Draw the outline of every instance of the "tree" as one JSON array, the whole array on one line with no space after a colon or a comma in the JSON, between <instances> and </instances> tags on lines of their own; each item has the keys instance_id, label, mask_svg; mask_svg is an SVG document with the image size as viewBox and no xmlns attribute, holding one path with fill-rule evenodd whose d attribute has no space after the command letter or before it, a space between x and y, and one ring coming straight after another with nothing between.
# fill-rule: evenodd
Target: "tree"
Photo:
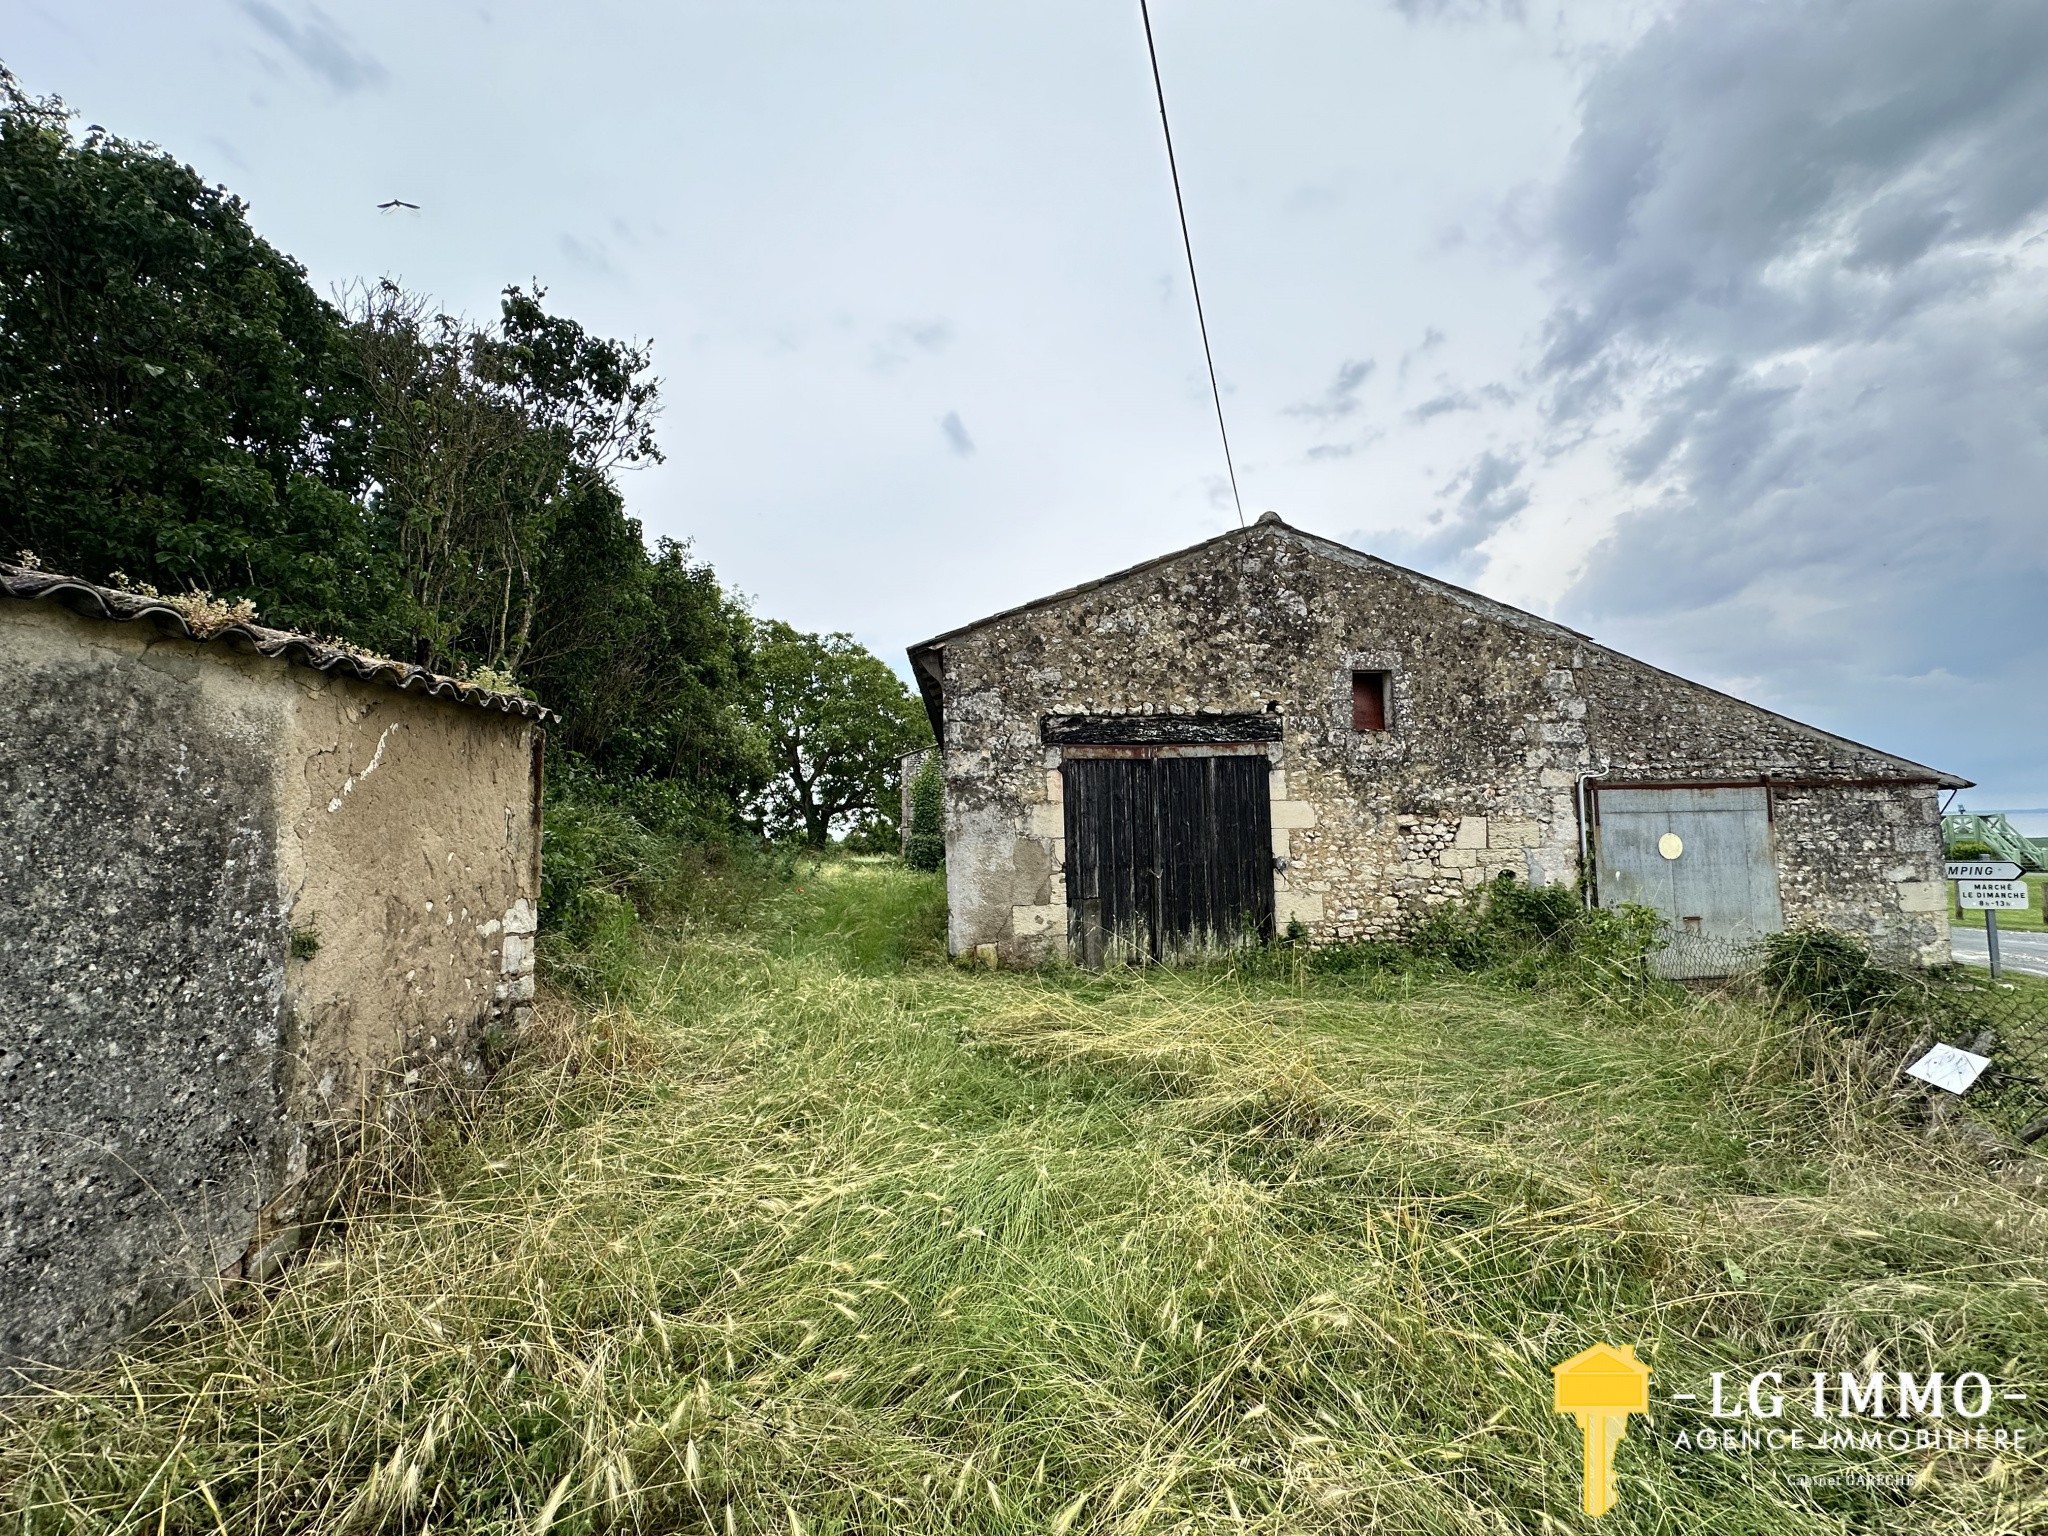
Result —
<instances>
[{"instance_id":1,"label":"tree","mask_svg":"<svg viewBox=\"0 0 2048 1536\"><path fill-rule=\"evenodd\" d=\"M0 558L31 549L49 567L103 580L116 570L171 591L196 587L252 599L270 621L332 634L377 626L394 590L392 557L359 494L365 483L359 383L341 314L312 291L301 267L252 232L243 203L155 149L91 129L78 141L62 102L30 98L0 69L0 508Z\"/></svg>"},{"instance_id":2,"label":"tree","mask_svg":"<svg viewBox=\"0 0 2048 1536\"><path fill-rule=\"evenodd\" d=\"M688 546L664 538L649 559L636 519L591 515L566 518L547 547L538 572L543 594L525 675L536 692L564 714L558 738L608 780L662 778L683 787L702 821L729 820L737 806L760 792L772 770L765 745L746 711L755 623L707 565L690 560Z\"/></svg>"},{"instance_id":3,"label":"tree","mask_svg":"<svg viewBox=\"0 0 2048 1536\"><path fill-rule=\"evenodd\" d=\"M618 468L662 459L651 432L659 395L646 348L590 336L572 320L546 313L543 290L505 289L496 326L473 327L385 281L357 297L351 331L365 378L372 509L395 536L402 587L400 618L419 663L449 672L464 664L511 676L523 671L547 595L540 571L565 523L620 535L630 526L614 478Z\"/></svg>"},{"instance_id":4,"label":"tree","mask_svg":"<svg viewBox=\"0 0 2048 1536\"><path fill-rule=\"evenodd\" d=\"M29 98L0 67L0 559L31 549L48 568L252 600L264 621L333 636L442 671L529 689L563 716L555 740L574 761L559 782L602 780L621 802L653 807L669 831L730 825L765 786L773 764L749 708L754 621L685 545L665 539L650 553L618 483L624 469L661 459L652 430L660 398L646 346L598 337L546 307L544 291L510 286L488 325L455 318L388 282L359 288L344 309L315 296L299 266L253 233L243 203L160 151L92 129L80 140L61 102Z\"/></svg>"},{"instance_id":5,"label":"tree","mask_svg":"<svg viewBox=\"0 0 2048 1536\"><path fill-rule=\"evenodd\" d=\"M825 846L835 828L870 823L893 826L896 816L894 777L901 753L932 742L923 707L887 666L845 634L804 634L777 620L757 625L753 670L753 716L766 743L775 773L756 805L764 830L775 837L800 831L811 847Z\"/></svg>"},{"instance_id":6,"label":"tree","mask_svg":"<svg viewBox=\"0 0 2048 1536\"><path fill-rule=\"evenodd\" d=\"M506 289L497 323L480 328L434 311L426 301L385 282L359 296L352 317L373 404L369 456L377 477L371 496L381 524L395 531L403 586L398 606L415 660L436 669L517 678L563 715L560 741L607 781L663 779L678 789L699 824L726 821L769 777L767 755L743 708L753 620L682 543L663 539L652 556L616 482L620 469L661 459L651 431L659 396L646 348L591 336L573 321L547 313L540 290Z\"/></svg>"}]
</instances>

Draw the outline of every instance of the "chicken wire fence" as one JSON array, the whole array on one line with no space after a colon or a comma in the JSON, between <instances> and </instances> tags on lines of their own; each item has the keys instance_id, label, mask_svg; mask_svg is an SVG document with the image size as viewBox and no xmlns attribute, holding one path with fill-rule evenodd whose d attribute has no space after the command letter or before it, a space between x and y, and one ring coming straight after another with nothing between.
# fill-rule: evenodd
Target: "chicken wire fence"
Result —
<instances>
[{"instance_id":1,"label":"chicken wire fence","mask_svg":"<svg viewBox=\"0 0 2048 1536\"><path fill-rule=\"evenodd\" d=\"M1892 992L1863 1011L1840 1019L1897 1060L1898 1088L1906 1094L1925 1094L1931 1110L1945 1116L1960 1108L2008 1138L2048 1151L2048 986L1996 981L1976 968L1960 968L1929 978L1890 972ZM1652 971L1670 980L1754 986L1766 992L1776 991L1763 942L1742 944L1689 932L1667 932L1664 945L1649 958ZM1990 1064L1960 1096L1921 1083L1906 1071L1939 1043L1988 1059Z\"/></svg>"},{"instance_id":2,"label":"chicken wire fence","mask_svg":"<svg viewBox=\"0 0 2048 1536\"><path fill-rule=\"evenodd\" d=\"M1929 1032L1929 1045L1938 1040L1989 1059L1991 1064L1964 1097L1974 1112L2026 1143L2040 1143L2048 1150L2048 993L2048 991L1972 978L1955 1022L1945 1029Z\"/></svg>"}]
</instances>

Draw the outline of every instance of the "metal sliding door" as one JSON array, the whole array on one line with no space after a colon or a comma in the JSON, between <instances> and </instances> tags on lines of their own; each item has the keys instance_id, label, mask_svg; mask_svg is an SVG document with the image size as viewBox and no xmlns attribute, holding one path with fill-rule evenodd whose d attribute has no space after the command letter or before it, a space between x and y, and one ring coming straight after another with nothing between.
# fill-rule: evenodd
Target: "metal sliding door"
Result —
<instances>
[{"instance_id":1,"label":"metal sliding door","mask_svg":"<svg viewBox=\"0 0 2048 1536\"><path fill-rule=\"evenodd\" d=\"M1761 787L1635 789L1603 786L1596 789L1598 896L1603 907L1629 902L1654 908L1670 924L1670 946L1655 959L1658 971L1673 978L1725 975L1740 967L1742 951L1764 935L1783 930L1783 920L1767 791Z\"/></svg>"}]
</instances>

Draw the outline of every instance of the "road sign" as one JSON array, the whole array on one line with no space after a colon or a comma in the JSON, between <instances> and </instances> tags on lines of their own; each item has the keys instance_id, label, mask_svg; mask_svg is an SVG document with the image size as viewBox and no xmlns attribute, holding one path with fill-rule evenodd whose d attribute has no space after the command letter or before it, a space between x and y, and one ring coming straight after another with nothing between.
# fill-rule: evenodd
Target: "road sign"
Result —
<instances>
[{"instance_id":1,"label":"road sign","mask_svg":"<svg viewBox=\"0 0 2048 1536\"><path fill-rule=\"evenodd\" d=\"M2010 881L2018 879L2021 874L2020 865L2008 862L1974 861L1949 861L1944 864L1944 879L1955 881L1971 880L1990 881Z\"/></svg>"},{"instance_id":2,"label":"road sign","mask_svg":"<svg viewBox=\"0 0 2048 1536\"><path fill-rule=\"evenodd\" d=\"M2027 910L2030 904L2027 887L2024 882L2016 880L1965 879L1958 882L1958 905L1965 910Z\"/></svg>"}]
</instances>

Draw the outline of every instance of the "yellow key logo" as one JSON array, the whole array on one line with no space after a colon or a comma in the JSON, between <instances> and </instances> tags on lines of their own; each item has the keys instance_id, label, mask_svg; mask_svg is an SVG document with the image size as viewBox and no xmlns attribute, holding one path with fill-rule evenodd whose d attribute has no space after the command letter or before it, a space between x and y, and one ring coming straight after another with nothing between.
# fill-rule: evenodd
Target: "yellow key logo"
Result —
<instances>
[{"instance_id":1,"label":"yellow key logo","mask_svg":"<svg viewBox=\"0 0 2048 1536\"><path fill-rule=\"evenodd\" d=\"M1636 1359L1632 1345L1617 1348L1601 1342L1553 1367L1555 1411L1572 1414L1581 1428L1584 1448L1583 1510L1590 1516L1601 1516L1613 1508L1616 1501L1614 1453L1625 1433L1629 1413L1647 1413L1650 1368Z\"/></svg>"}]
</instances>

